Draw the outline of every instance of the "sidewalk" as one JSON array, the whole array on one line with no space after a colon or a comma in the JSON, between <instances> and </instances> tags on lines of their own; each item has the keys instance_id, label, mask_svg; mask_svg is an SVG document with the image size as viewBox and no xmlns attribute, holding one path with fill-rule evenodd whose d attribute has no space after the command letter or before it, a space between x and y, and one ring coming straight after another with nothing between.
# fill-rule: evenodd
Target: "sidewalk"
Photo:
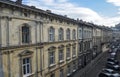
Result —
<instances>
[{"instance_id":1,"label":"sidewalk","mask_svg":"<svg viewBox=\"0 0 120 77\"><path fill-rule=\"evenodd\" d=\"M87 65L83 68L75 72L75 74L71 77L85 77L85 76L87 73L88 72L92 69L90 68L93 68L93 64L95 66L97 63L102 57L103 56L108 52L104 52L107 50L105 46L103 49L103 52L100 54Z\"/></svg>"}]
</instances>

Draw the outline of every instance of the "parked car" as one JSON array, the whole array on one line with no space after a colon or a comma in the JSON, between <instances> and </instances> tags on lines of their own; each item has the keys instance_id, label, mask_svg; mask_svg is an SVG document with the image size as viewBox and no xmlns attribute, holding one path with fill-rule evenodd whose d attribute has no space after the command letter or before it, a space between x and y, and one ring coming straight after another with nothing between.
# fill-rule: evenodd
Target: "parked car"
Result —
<instances>
[{"instance_id":1,"label":"parked car","mask_svg":"<svg viewBox=\"0 0 120 77\"><path fill-rule=\"evenodd\" d=\"M110 62L106 64L106 67L112 69L116 71L120 71L120 66L113 63L114 62Z\"/></svg>"},{"instance_id":2,"label":"parked car","mask_svg":"<svg viewBox=\"0 0 120 77\"><path fill-rule=\"evenodd\" d=\"M119 61L114 58L108 58L107 61L110 62L114 62L115 64L119 64Z\"/></svg>"},{"instance_id":3,"label":"parked car","mask_svg":"<svg viewBox=\"0 0 120 77\"><path fill-rule=\"evenodd\" d=\"M98 76L99 77L111 77L112 75L110 73L104 72L100 72Z\"/></svg>"},{"instance_id":4,"label":"parked car","mask_svg":"<svg viewBox=\"0 0 120 77\"><path fill-rule=\"evenodd\" d=\"M112 69L106 68L102 69L102 72L107 72L111 74L111 76L109 77L120 77L120 74L116 71Z\"/></svg>"},{"instance_id":5,"label":"parked car","mask_svg":"<svg viewBox=\"0 0 120 77\"><path fill-rule=\"evenodd\" d=\"M116 52L112 52L111 54L110 52L110 57L112 58L116 58Z\"/></svg>"}]
</instances>

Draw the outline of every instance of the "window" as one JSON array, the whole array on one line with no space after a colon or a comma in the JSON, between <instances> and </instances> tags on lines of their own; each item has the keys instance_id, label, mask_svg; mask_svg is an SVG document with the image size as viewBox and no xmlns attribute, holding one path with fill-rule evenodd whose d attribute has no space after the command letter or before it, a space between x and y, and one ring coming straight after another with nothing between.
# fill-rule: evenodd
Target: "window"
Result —
<instances>
[{"instance_id":1,"label":"window","mask_svg":"<svg viewBox=\"0 0 120 77\"><path fill-rule=\"evenodd\" d=\"M58 34L59 32L59 38L58 36L59 41L63 40L64 38L64 32L62 28L60 28Z\"/></svg>"},{"instance_id":2,"label":"window","mask_svg":"<svg viewBox=\"0 0 120 77\"><path fill-rule=\"evenodd\" d=\"M55 64L55 53L56 52L52 51L50 52L49 53L49 63L50 65Z\"/></svg>"},{"instance_id":3,"label":"window","mask_svg":"<svg viewBox=\"0 0 120 77\"><path fill-rule=\"evenodd\" d=\"M80 28L79 33L79 39L82 39L82 30Z\"/></svg>"},{"instance_id":4,"label":"window","mask_svg":"<svg viewBox=\"0 0 120 77\"><path fill-rule=\"evenodd\" d=\"M66 34L66 39L69 40L70 40L70 29L67 29Z\"/></svg>"},{"instance_id":5,"label":"window","mask_svg":"<svg viewBox=\"0 0 120 77\"><path fill-rule=\"evenodd\" d=\"M24 58L23 60L22 67L23 71L23 75L26 76L30 75L31 71L31 69L30 58Z\"/></svg>"},{"instance_id":6,"label":"window","mask_svg":"<svg viewBox=\"0 0 120 77\"><path fill-rule=\"evenodd\" d=\"M73 46L72 53L72 57L75 57L76 55L76 48L77 47Z\"/></svg>"},{"instance_id":7,"label":"window","mask_svg":"<svg viewBox=\"0 0 120 77\"><path fill-rule=\"evenodd\" d=\"M66 58L69 59L70 59L70 48L67 48L66 54Z\"/></svg>"},{"instance_id":8,"label":"window","mask_svg":"<svg viewBox=\"0 0 120 77\"><path fill-rule=\"evenodd\" d=\"M70 76L71 71L70 66L69 64L67 67L67 76Z\"/></svg>"},{"instance_id":9,"label":"window","mask_svg":"<svg viewBox=\"0 0 120 77\"><path fill-rule=\"evenodd\" d=\"M77 31L73 30L72 35L72 39L75 40L76 38L76 32Z\"/></svg>"},{"instance_id":10,"label":"window","mask_svg":"<svg viewBox=\"0 0 120 77\"><path fill-rule=\"evenodd\" d=\"M77 63L73 62L73 72L77 71L76 70L76 64Z\"/></svg>"},{"instance_id":11,"label":"window","mask_svg":"<svg viewBox=\"0 0 120 77\"><path fill-rule=\"evenodd\" d=\"M22 14L26 17L29 17L31 15L27 12L25 12Z\"/></svg>"},{"instance_id":12,"label":"window","mask_svg":"<svg viewBox=\"0 0 120 77\"><path fill-rule=\"evenodd\" d=\"M22 43L29 43L30 41L30 28L29 27L25 25L25 26L22 27Z\"/></svg>"},{"instance_id":13,"label":"window","mask_svg":"<svg viewBox=\"0 0 120 77\"><path fill-rule=\"evenodd\" d=\"M64 77L64 70L62 68L60 71L60 76L58 77Z\"/></svg>"},{"instance_id":14,"label":"window","mask_svg":"<svg viewBox=\"0 0 120 77\"><path fill-rule=\"evenodd\" d=\"M51 74L50 77L55 77L55 74Z\"/></svg>"},{"instance_id":15,"label":"window","mask_svg":"<svg viewBox=\"0 0 120 77\"><path fill-rule=\"evenodd\" d=\"M52 41L52 43L55 39L55 29L52 27L50 27L49 32L49 41Z\"/></svg>"},{"instance_id":16,"label":"window","mask_svg":"<svg viewBox=\"0 0 120 77\"><path fill-rule=\"evenodd\" d=\"M82 61L79 57L79 66L83 65L82 64Z\"/></svg>"},{"instance_id":17,"label":"window","mask_svg":"<svg viewBox=\"0 0 120 77\"><path fill-rule=\"evenodd\" d=\"M63 49L62 49L60 50L59 51L59 62L63 61L64 60L64 56Z\"/></svg>"},{"instance_id":18,"label":"window","mask_svg":"<svg viewBox=\"0 0 120 77\"><path fill-rule=\"evenodd\" d=\"M79 43L79 52L83 51L82 50L82 43L83 42Z\"/></svg>"}]
</instances>

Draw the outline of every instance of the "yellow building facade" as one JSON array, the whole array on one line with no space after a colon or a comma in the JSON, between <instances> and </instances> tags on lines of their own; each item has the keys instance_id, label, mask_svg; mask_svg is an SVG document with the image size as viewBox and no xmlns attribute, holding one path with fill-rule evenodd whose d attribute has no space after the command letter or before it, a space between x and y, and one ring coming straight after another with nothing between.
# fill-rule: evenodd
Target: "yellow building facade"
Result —
<instances>
[{"instance_id":1,"label":"yellow building facade","mask_svg":"<svg viewBox=\"0 0 120 77\"><path fill-rule=\"evenodd\" d=\"M91 61L92 59L91 51L93 46L92 40L93 36L93 27L91 24L87 23L82 23L76 20L68 18L67 16L63 16L52 13L50 10L45 11L37 8L33 6L29 6L21 4L22 0L17 0L17 2L9 1L11 0L2 1L0 0L0 76L3 77L67 77L71 76L78 70L80 62L80 59L83 65L85 64L81 57L79 56L89 52L91 54L83 58L83 59L87 58L85 61L86 63Z\"/></svg>"}]
</instances>

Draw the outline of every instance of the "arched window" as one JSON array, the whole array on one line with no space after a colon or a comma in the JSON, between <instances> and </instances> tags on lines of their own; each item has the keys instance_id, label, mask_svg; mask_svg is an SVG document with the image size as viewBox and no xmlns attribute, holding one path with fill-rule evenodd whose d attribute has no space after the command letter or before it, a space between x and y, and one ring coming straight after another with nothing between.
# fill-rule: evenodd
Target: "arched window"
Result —
<instances>
[{"instance_id":1,"label":"arched window","mask_svg":"<svg viewBox=\"0 0 120 77\"><path fill-rule=\"evenodd\" d=\"M67 29L66 32L66 39L69 40L70 40L70 29Z\"/></svg>"},{"instance_id":2,"label":"arched window","mask_svg":"<svg viewBox=\"0 0 120 77\"><path fill-rule=\"evenodd\" d=\"M50 27L49 30L49 41L55 41L55 29L52 27Z\"/></svg>"},{"instance_id":3,"label":"arched window","mask_svg":"<svg viewBox=\"0 0 120 77\"><path fill-rule=\"evenodd\" d=\"M72 32L72 39L75 40L76 38L76 31L74 29Z\"/></svg>"},{"instance_id":4,"label":"arched window","mask_svg":"<svg viewBox=\"0 0 120 77\"><path fill-rule=\"evenodd\" d=\"M23 25L25 26L22 26L22 43L29 43L30 41L30 29L27 25Z\"/></svg>"},{"instance_id":5,"label":"arched window","mask_svg":"<svg viewBox=\"0 0 120 77\"><path fill-rule=\"evenodd\" d=\"M60 28L58 32L59 33L58 40L60 41L64 39L64 32L62 28Z\"/></svg>"}]
</instances>

